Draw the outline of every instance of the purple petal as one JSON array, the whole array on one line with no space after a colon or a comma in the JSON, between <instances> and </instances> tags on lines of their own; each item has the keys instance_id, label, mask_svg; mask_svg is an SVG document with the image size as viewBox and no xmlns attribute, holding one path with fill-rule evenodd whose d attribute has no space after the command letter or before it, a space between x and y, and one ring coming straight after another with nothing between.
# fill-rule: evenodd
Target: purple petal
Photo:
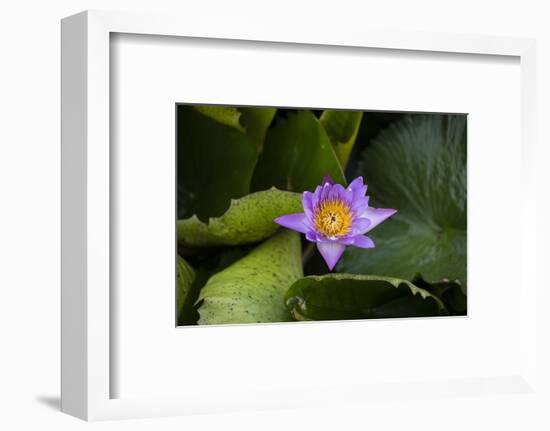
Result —
<instances>
[{"instance_id":1,"label":"purple petal","mask_svg":"<svg viewBox=\"0 0 550 431\"><path fill-rule=\"evenodd\" d=\"M332 189L328 197L332 200L344 201L345 199L345 190L343 186L339 184L332 185Z\"/></svg>"},{"instance_id":2,"label":"purple petal","mask_svg":"<svg viewBox=\"0 0 550 431\"><path fill-rule=\"evenodd\" d=\"M358 218L353 221L353 227L352 225L354 235L363 234L369 230L370 230L371 223L372 224L370 219L366 218Z\"/></svg>"},{"instance_id":3,"label":"purple petal","mask_svg":"<svg viewBox=\"0 0 550 431\"><path fill-rule=\"evenodd\" d=\"M353 245L360 248L374 248L375 246L374 242L368 237L363 235L360 235L353 238Z\"/></svg>"},{"instance_id":4,"label":"purple petal","mask_svg":"<svg viewBox=\"0 0 550 431\"><path fill-rule=\"evenodd\" d=\"M309 230L305 235L306 239L311 242L317 242L317 234L315 231L311 230Z\"/></svg>"},{"instance_id":5,"label":"purple petal","mask_svg":"<svg viewBox=\"0 0 550 431\"><path fill-rule=\"evenodd\" d=\"M338 242L341 244L348 245L353 245L354 243L354 238L356 237L349 235L351 236L345 236L338 238Z\"/></svg>"},{"instance_id":6,"label":"purple petal","mask_svg":"<svg viewBox=\"0 0 550 431\"><path fill-rule=\"evenodd\" d=\"M352 190L353 191L361 189L364 185L362 176L359 176L353 180L349 185L348 188Z\"/></svg>"},{"instance_id":7,"label":"purple petal","mask_svg":"<svg viewBox=\"0 0 550 431\"><path fill-rule=\"evenodd\" d=\"M334 182L330 175L325 175L323 179L322 184L325 185L327 183L331 184L329 185L334 185Z\"/></svg>"},{"instance_id":8,"label":"purple petal","mask_svg":"<svg viewBox=\"0 0 550 431\"><path fill-rule=\"evenodd\" d=\"M342 255L345 249L345 245L339 243L335 241L330 241L326 242L318 242L317 247L320 253L329 267L329 271L333 269Z\"/></svg>"},{"instance_id":9,"label":"purple petal","mask_svg":"<svg viewBox=\"0 0 550 431\"><path fill-rule=\"evenodd\" d=\"M352 190L348 187L348 188L344 190L344 198L350 208L351 208L354 202L354 195Z\"/></svg>"},{"instance_id":10,"label":"purple petal","mask_svg":"<svg viewBox=\"0 0 550 431\"><path fill-rule=\"evenodd\" d=\"M311 208L313 212L318 205L321 197L322 191L323 190L321 186L317 186L315 190L311 196Z\"/></svg>"},{"instance_id":11,"label":"purple petal","mask_svg":"<svg viewBox=\"0 0 550 431\"><path fill-rule=\"evenodd\" d=\"M364 197L355 198L355 196L352 205L352 210L357 214L363 214L363 213L368 207L369 197L367 196L362 196Z\"/></svg>"},{"instance_id":12,"label":"purple petal","mask_svg":"<svg viewBox=\"0 0 550 431\"><path fill-rule=\"evenodd\" d=\"M305 213L295 213L281 216L275 219L274 218L274 222L282 226L305 234L308 230L307 219Z\"/></svg>"},{"instance_id":13,"label":"purple petal","mask_svg":"<svg viewBox=\"0 0 550 431\"><path fill-rule=\"evenodd\" d=\"M330 190L330 185L325 185L327 186L323 186L320 194L319 195L319 204L323 202L325 200L326 196L328 190Z\"/></svg>"},{"instance_id":14,"label":"purple petal","mask_svg":"<svg viewBox=\"0 0 550 431\"><path fill-rule=\"evenodd\" d=\"M371 223L368 229L365 233L369 231L375 227L388 218L395 214L398 211L394 209L377 208L369 207L364 211L362 212L361 217L367 217Z\"/></svg>"},{"instance_id":15,"label":"purple petal","mask_svg":"<svg viewBox=\"0 0 550 431\"><path fill-rule=\"evenodd\" d=\"M367 186L363 184L363 179L360 175L352 181L348 187L348 190L352 190L354 199L358 199L364 197L366 193L367 190Z\"/></svg>"},{"instance_id":16,"label":"purple petal","mask_svg":"<svg viewBox=\"0 0 550 431\"><path fill-rule=\"evenodd\" d=\"M306 191L303 193L302 202L303 207L306 215L309 220L312 220L314 207L313 202L313 197L314 197L313 193L309 192L310 191Z\"/></svg>"},{"instance_id":17,"label":"purple petal","mask_svg":"<svg viewBox=\"0 0 550 431\"><path fill-rule=\"evenodd\" d=\"M329 194L332 189L332 185L331 185L328 183L324 183L323 187L320 194L320 199L321 201L327 199Z\"/></svg>"},{"instance_id":18,"label":"purple petal","mask_svg":"<svg viewBox=\"0 0 550 431\"><path fill-rule=\"evenodd\" d=\"M313 192L314 198L319 199L319 198L321 195L322 190L322 186L317 186L315 189L314 194Z\"/></svg>"}]
</instances>

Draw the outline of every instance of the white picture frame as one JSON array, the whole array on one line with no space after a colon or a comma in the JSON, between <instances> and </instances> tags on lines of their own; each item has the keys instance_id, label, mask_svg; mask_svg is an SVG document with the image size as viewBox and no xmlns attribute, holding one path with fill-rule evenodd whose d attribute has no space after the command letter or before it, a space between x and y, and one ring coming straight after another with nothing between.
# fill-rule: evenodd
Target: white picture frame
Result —
<instances>
[{"instance_id":1,"label":"white picture frame","mask_svg":"<svg viewBox=\"0 0 550 431\"><path fill-rule=\"evenodd\" d=\"M535 43L531 39L386 31L343 32L341 27L337 30L304 31L297 28L281 28L276 24L234 29L230 23L213 27L194 21L192 16L180 17L117 12L88 11L62 20L62 394L61 405L64 412L86 420L99 420L318 405L329 402L335 398L368 402L373 399L392 399L397 388L403 399L430 398L508 393L541 393L541 369L536 367L537 322L536 241L534 169L535 151ZM193 404L174 397L113 398L111 351L117 349L117 339L112 334L111 323L114 319L110 289L111 206L110 121L110 42L112 34L170 36L216 40L259 41L277 43L338 47L376 48L401 52L420 52L472 54L518 57L520 70L521 152L521 283L520 324L521 343L518 347L521 372L496 378L483 376L427 382L375 383L369 386L307 387L299 394L285 394L280 391L267 391L260 386L246 396L234 397L219 387L220 397L197 396Z\"/></svg>"}]
</instances>

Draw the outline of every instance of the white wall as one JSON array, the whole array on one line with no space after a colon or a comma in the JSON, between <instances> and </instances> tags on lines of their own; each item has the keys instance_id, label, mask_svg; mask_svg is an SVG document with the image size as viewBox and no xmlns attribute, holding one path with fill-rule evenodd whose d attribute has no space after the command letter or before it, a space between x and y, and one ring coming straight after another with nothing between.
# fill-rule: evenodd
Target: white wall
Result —
<instances>
[{"instance_id":1,"label":"white wall","mask_svg":"<svg viewBox=\"0 0 550 431\"><path fill-rule=\"evenodd\" d=\"M306 26L313 20L331 25L335 20L346 21L350 28L379 27L401 29L536 37L538 44L538 66L539 184L550 184L548 171L550 132L546 125L550 115L550 13L544 9L548 1L437 0L317 1L233 1L99 0L13 1L0 5L0 344L0 428L8 430L42 427L60 429L78 429L85 424L56 412L59 388L60 176L59 127L60 95L60 18L89 8L184 13L192 6L207 26L211 14L222 14L238 23L248 19L281 21L281 30L290 21ZM381 404L377 408L351 405L345 408L227 415L223 417L199 417L103 424L98 425L103 429L237 429L281 430L286 428L349 429L397 429L414 422L425 424L424 429L446 428L452 430L466 428L543 429L542 419L534 414L540 407L529 403L529 399L508 397L501 399L458 399L454 410L441 403ZM540 187L540 229L539 248L543 249L548 238L549 194ZM503 202L503 217L508 213L510 202ZM549 364L548 345L544 345L544 358ZM549 304L546 292L539 300ZM516 233L511 231L504 234L513 237Z\"/></svg>"}]
</instances>

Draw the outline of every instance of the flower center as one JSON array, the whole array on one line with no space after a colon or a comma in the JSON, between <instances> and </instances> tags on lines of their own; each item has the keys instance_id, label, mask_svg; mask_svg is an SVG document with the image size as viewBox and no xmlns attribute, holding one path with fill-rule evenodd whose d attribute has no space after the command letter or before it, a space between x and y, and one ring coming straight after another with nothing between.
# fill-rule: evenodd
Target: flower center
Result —
<instances>
[{"instance_id":1,"label":"flower center","mask_svg":"<svg viewBox=\"0 0 550 431\"><path fill-rule=\"evenodd\" d=\"M314 218L316 230L320 233L328 237L332 237L345 235L349 233L352 223L352 217L350 209L347 204L339 200L325 200L320 203L316 210Z\"/></svg>"}]
</instances>

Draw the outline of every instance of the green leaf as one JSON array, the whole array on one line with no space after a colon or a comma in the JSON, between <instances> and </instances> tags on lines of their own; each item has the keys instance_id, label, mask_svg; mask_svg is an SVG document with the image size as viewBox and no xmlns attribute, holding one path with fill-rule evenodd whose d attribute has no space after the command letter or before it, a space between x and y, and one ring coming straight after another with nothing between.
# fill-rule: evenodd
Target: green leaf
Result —
<instances>
[{"instance_id":1,"label":"green leaf","mask_svg":"<svg viewBox=\"0 0 550 431\"><path fill-rule=\"evenodd\" d=\"M251 177L257 160L257 146L252 138L236 128L216 121L211 116L207 116L190 106L179 105L177 111L178 128L177 133L178 155L178 185L182 195L186 196L184 217L196 214L202 221L221 215L228 209L231 199L239 198L249 193Z\"/></svg>"},{"instance_id":2,"label":"green leaf","mask_svg":"<svg viewBox=\"0 0 550 431\"><path fill-rule=\"evenodd\" d=\"M363 113L359 111L333 110L325 110L320 117L320 122L329 137L334 149L342 167L346 166L357 136Z\"/></svg>"},{"instance_id":3,"label":"green leaf","mask_svg":"<svg viewBox=\"0 0 550 431\"><path fill-rule=\"evenodd\" d=\"M217 218L212 218L206 223L202 222L195 216L177 222L178 239L182 245L189 247L208 247L222 245L237 245L257 242L274 234L279 226L272 221L281 215L303 211L300 194L280 190L272 189L251 194L237 200L232 200L229 209L221 216Z\"/></svg>"},{"instance_id":4,"label":"green leaf","mask_svg":"<svg viewBox=\"0 0 550 431\"><path fill-rule=\"evenodd\" d=\"M445 306L450 315L466 315L467 309L467 297L463 292L460 284L453 281L443 280L436 283L429 283L419 277L412 281L415 285L428 291L439 298Z\"/></svg>"},{"instance_id":5,"label":"green leaf","mask_svg":"<svg viewBox=\"0 0 550 431\"><path fill-rule=\"evenodd\" d=\"M266 322L281 322L290 320L290 316L284 305L284 296L289 287L294 281L303 276L301 261L301 248L299 235L286 229L281 231L258 246L249 254L222 271L212 276L201 291L198 302L200 306L198 310L200 315L199 324L259 323Z\"/></svg>"},{"instance_id":6,"label":"green leaf","mask_svg":"<svg viewBox=\"0 0 550 431\"><path fill-rule=\"evenodd\" d=\"M240 107L239 110L241 112L240 123L245 129L247 134L256 142L259 153L263 148L266 131L273 119L276 112L276 108L258 108Z\"/></svg>"},{"instance_id":7,"label":"green leaf","mask_svg":"<svg viewBox=\"0 0 550 431\"><path fill-rule=\"evenodd\" d=\"M443 304L435 296L405 280L389 277L334 273L321 276L309 276L296 281L290 288L285 297L286 307L297 320L337 320L379 318L434 316L440 315L444 310Z\"/></svg>"},{"instance_id":8,"label":"green leaf","mask_svg":"<svg viewBox=\"0 0 550 431\"><path fill-rule=\"evenodd\" d=\"M211 249L185 249L181 251L187 252L192 251L196 253L188 257L187 262L192 264L195 273L195 277L185 298L185 300L178 317L178 325L196 325L200 317L195 305L201 290L212 275L223 270L250 252L253 246L233 247L226 247Z\"/></svg>"},{"instance_id":9,"label":"green leaf","mask_svg":"<svg viewBox=\"0 0 550 431\"><path fill-rule=\"evenodd\" d=\"M192 286L196 279L196 274L193 268L181 257L177 255L177 316L180 316L185 305L192 290Z\"/></svg>"},{"instance_id":10,"label":"green leaf","mask_svg":"<svg viewBox=\"0 0 550 431\"><path fill-rule=\"evenodd\" d=\"M226 106L208 105L193 105L193 108L204 115L220 123L234 128L239 131L244 133L245 131L240 122L241 112L235 107Z\"/></svg>"},{"instance_id":11,"label":"green leaf","mask_svg":"<svg viewBox=\"0 0 550 431\"><path fill-rule=\"evenodd\" d=\"M320 183L325 175L331 175L336 183L346 184L341 166L335 154L327 134L311 111L298 111L281 120L268 130L264 149L259 159L252 181L252 190L263 190L273 186L281 189L300 192L307 190L313 191Z\"/></svg>"},{"instance_id":12,"label":"green leaf","mask_svg":"<svg viewBox=\"0 0 550 431\"><path fill-rule=\"evenodd\" d=\"M363 175L368 185L372 206L396 208L397 214L369 233L377 246L371 250L348 247L338 267L340 272L384 275L413 280L418 273L430 284L446 279L459 281L465 292L466 286L466 115L408 115L382 132L366 149L357 174Z\"/></svg>"},{"instance_id":13,"label":"green leaf","mask_svg":"<svg viewBox=\"0 0 550 431\"><path fill-rule=\"evenodd\" d=\"M241 132L245 133L255 141L259 151L262 149L266 131L271 123L276 112L276 108L262 107L238 107L215 105L193 105L193 108L208 117L222 124L232 127Z\"/></svg>"}]
</instances>

